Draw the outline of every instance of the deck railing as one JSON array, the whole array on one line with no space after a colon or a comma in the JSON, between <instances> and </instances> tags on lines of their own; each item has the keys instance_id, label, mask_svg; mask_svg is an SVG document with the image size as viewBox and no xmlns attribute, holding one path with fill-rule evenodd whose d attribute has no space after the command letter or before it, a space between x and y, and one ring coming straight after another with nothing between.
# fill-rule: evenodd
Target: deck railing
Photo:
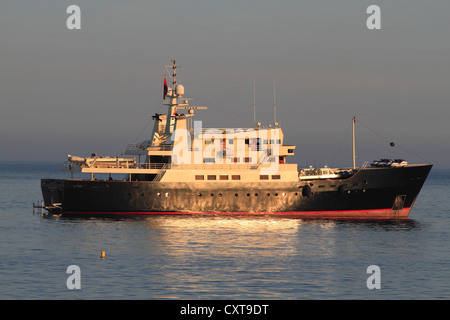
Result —
<instances>
[{"instance_id":1,"label":"deck railing","mask_svg":"<svg viewBox=\"0 0 450 320\"><path fill-rule=\"evenodd\" d=\"M140 150L159 151L171 151L173 146L171 145L150 146L148 146L144 145L146 144L129 144L127 147L127 151Z\"/></svg>"}]
</instances>

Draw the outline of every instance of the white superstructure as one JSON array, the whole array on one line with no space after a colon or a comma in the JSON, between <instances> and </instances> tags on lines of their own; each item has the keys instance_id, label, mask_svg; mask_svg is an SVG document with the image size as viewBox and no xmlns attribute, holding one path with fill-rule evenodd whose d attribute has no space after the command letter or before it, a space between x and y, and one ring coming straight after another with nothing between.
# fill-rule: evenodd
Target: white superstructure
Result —
<instances>
[{"instance_id":1,"label":"white superstructure","mask_svg":"<svg viewBox=\"0 0 450 320\"><path fill-rule=\"evenodd\" d=\"M176 81L176 64L173 60L171 66L166 66L166 71L172 68L172 74L167 73L172 82L172 87L167 86L164 76L164 85L163 104L167 106L167 112L163 114L156 114L151 117L155 120L151 138L136 144L130 144L124 153L131 158L103 158L96 155L88 158L69 156L68 161L73 165L81 168L81 172L90 173L93 180L95 173L117 173L128 174L129 180L134 179L133 175L147 175L143 180L164 182L217 181L240 181L253 182L269 180L298 182L298 172L296 164L287 164L286 157L294 155L295 146L282 144L284 138L282 130L277 123L266 128L259 123L253 128L203 128L201 122L193 120L195 111L208 109L203 106L189 106L190 99L184 97L185 88Z\"/></svg>"}]
</instances>

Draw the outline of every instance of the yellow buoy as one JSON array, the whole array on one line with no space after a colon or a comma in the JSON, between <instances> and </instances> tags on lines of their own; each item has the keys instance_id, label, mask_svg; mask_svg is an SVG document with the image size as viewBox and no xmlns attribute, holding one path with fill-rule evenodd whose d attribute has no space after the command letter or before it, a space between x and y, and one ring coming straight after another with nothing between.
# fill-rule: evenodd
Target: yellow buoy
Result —
<instances>
[{"instance_id":1,"label":"yellow buoy","mask_svg":"<svg viewBox=\"0 0 450 320\"><path fill-rule=\"evenodd\" d=\"M105 251L101 251L101 258L104 259L105 259Z\"/></svg>"}]
</instances>

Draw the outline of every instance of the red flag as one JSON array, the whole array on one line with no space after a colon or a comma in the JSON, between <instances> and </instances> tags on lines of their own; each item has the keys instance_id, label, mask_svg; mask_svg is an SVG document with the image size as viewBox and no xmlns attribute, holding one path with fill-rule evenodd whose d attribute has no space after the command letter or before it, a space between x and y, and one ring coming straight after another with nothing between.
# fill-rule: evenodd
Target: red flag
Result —
<instances>
[{"instance_id":1,"label":"red flag","mask_svg":"<svg viewBox=\"0 0 450 320\"><path fill-rule=\"evenodd\" d=\"M164 83L163 96L163 100L164 100L167 94L168 90L167 81L166 82L166 78L164 75Z\"/></svg>"}]
</instances>

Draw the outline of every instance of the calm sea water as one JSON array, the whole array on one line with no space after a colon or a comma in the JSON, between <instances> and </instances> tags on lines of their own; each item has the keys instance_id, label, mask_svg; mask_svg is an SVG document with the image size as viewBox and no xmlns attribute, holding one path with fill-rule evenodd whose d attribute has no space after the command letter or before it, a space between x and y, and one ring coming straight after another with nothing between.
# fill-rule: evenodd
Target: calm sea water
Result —
<instances>
[{"instance_id":1,"label":"calm sea water","mask_svg":"<svg viewBox=\"0 0 450 320\"><path fill-rule=\"evenodd\" d=\"M450 170L433 169L407 221L375 222L309 220L267 217L193 216L156 216L124 219L88 218L83 219L46 217L33 213L32 202L42 198L40 191L40 179L46 177L68 177L60 171L60 163L11 163L1 162L0 170L0 299L214 299L256 299L295 300L304 299L450 299L450 293ZM69 290L66 283L70 274L66 273L69 265L77 265L80 269L81 289ZM366 283L369 276L366 269L373 264L379 266L381 289L369 290ZM106 258L100 259L100 252L105 250Z\"/></svg>"}]
</instances>

